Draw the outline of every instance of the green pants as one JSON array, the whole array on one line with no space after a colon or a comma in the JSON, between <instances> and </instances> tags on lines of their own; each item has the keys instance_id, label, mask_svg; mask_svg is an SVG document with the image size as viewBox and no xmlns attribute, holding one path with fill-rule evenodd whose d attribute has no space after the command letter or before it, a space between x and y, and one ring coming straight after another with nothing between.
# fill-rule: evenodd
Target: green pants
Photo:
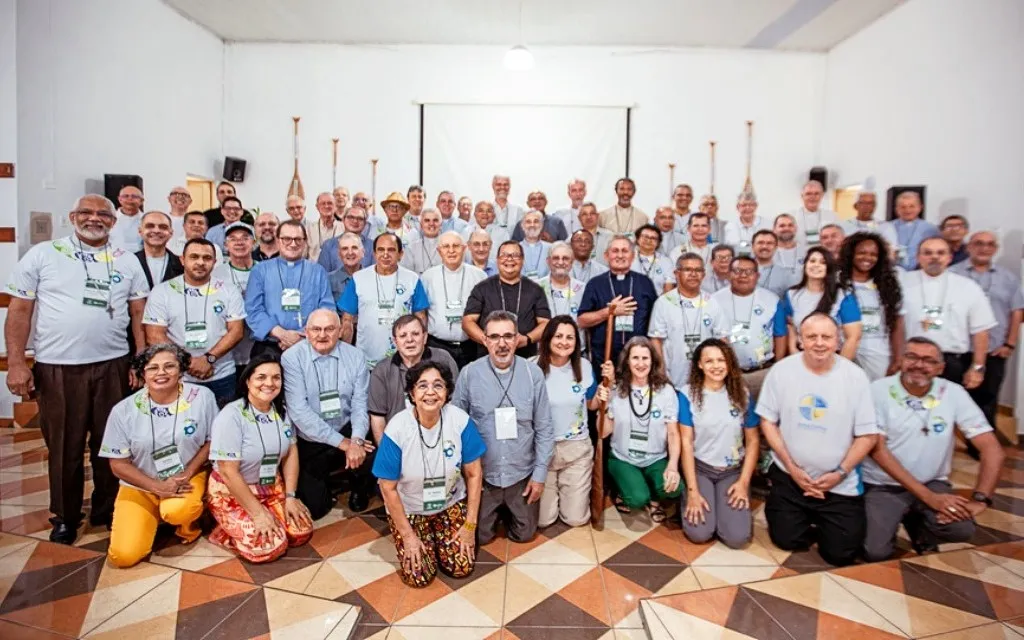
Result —
<instances>
[{"instance_id":1,"label":"green pants","mask_svg":"<svg viewBox=\"0 0 1024 640\"><path fill-rule=\"evenodd\" d=\"M618 459L613 456L608 459L608 471L614 479L624 502L631 509L637 509L648 504L653 500L677 499L682 493L683 481L675 491L670 493L665 491L663 478L663 474L667 466L667 458L658 461L644 468L638 467Z\"/></svg>"}]
</instances>

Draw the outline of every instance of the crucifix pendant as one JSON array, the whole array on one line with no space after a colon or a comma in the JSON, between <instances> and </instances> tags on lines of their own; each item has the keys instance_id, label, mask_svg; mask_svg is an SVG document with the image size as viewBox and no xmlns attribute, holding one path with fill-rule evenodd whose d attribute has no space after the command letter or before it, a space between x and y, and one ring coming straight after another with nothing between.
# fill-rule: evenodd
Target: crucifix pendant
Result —
<instances>
[{"instance_id":1,"label":"crucifix pendant","mask_svg":"<svg viewBox=\"0 0 1024 640\"><path fill-rule=\"evenodd\" d=\"M929 429L927 425L926 425L922 427L921 432L925 435L927 436L928 435L930 430Z\"/></svg>"},{"instance_id":2,"label":"crucifix pendant","mask_svg":"<svg viewBox=\"0 0 1024 640\"><path fill-rule=\"evenodd\" d=\"M107 308L107 312L110 319L113 319L114 315L114 310L112 306L108 306Z\"/></svg>"}]
</instances>

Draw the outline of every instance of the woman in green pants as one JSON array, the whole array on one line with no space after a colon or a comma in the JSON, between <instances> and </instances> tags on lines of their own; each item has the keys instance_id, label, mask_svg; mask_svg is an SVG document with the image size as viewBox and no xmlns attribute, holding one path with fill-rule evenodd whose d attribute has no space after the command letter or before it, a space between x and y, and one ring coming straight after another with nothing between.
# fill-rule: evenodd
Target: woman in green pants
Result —
<instances>
[{"instance_id":1,"label":"woman in green pants","mask_svg":"<svg viewBox=\"0 0 1024 640\"><path fill-rule=\"evenodd\" d=\"M638 336L627 341L620 357L615 377L616 384L607 411L603 436L612 435L608 469L619 489L619 495L615 500L616 507L622 514L645 506L653 522L662 522L666 516L660 502L675 499L681 494L679 466L680 440L678 421L678 395L667 378L662 360L646 337Z\"/></svg>"}]
</instances>

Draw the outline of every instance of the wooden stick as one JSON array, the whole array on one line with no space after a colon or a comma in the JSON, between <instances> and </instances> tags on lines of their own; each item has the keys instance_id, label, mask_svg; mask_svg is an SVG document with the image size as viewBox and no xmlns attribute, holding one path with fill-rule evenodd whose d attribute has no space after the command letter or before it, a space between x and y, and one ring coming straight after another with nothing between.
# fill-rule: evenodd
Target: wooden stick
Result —
<instances>
[{"instance_id":1,"label":"wooden stick","mask_svg":"<svg viewBox=\"0 0 1024 640\"><path fill-rule=\"evenodd\" d=\"M288 193L289 196L297 196L304 199L304 190L299 173L298 164L298 126L300 117L293 117L293 145L294 167L293 174Z\"/></svg>"},{"instance_id":2,"label":"wooden stick","mask_svg":"<svg viewBox=\"0 0 1024 640\"><path fill-rule=\"evenodd\" d=\"M376 208L377 206L376 191L377 169L378 159L374 158L370 160L372 169L371 180L371 205L372 211L367 213L369 215L375 215Z\"/></svg>"},{"instance_id":3,"label":"wooden stick","mask_svg":"<svg viewBox=\"0 0 1024 640\"><path fill-rule=\"evenodd\" d=\"M754 122L750 120L746 121L747 129L747 147L746 170L746 176L744 186L744 192L753 192L751 173L752 159L752 130Z\"/></svg>"},{"instance_id":4,"label":"wooden stick","mask_svg":"<svg viewBox=\"0 0 1024 640\"><path fill-rule=\"evenodd\" d=\"M603 434L607 407L607 402L602 402L598 410L597 425L597 434L592 475L591 508L591 516L592 526L599 530L603 529L605 495L604 486ZM614 326L615 316L610 312L606 325L604 357L605 362L610 361L614 334ZM605 380L610 390L613 380Z\"/></svg>"},{"instance_id":5,"label":"wooden stick","mask_svg":"<svg viewBox=\"0 0 1024 640\"><path fill-rule=\"evenodd\" d=\"M332 192L337 186L336 182L337 170L338 146L339 138L332 138Z\"/></svg>"},{"instance_id":6,"label":"wooden stick","mask_svg":"<svg viewBox=\"0 0 1024 640\"><path fill-rule=\"evenodd\" d=\"M715 151L716 141L710 141L710 184L709 195L715 195Z\"/></svg>"},{"instance_id":7,"label":"wooden stick","mask_svg":"<svg viewBox=\"0 0 1024 640\"><path fill-rule=\"evenodd\" d=\"M671 201L674 195L675 181L674 177L676 164L674 163L668 163L669 170L670 192L669 200Z\"/></svg>"}]
</instances>

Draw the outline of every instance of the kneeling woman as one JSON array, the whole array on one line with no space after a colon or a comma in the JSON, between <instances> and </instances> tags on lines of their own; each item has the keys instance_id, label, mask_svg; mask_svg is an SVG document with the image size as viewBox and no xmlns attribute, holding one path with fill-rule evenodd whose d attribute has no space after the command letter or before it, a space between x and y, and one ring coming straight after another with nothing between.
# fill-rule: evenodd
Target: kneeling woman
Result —
<instances>
[{"instance_id":1,"label":"kneeling woman","mask_svg":"<svg viewBox=\"0 0 1024 640\"><path fill-rule=\"evenodd\" d=\"M182 373L189 368L190 355L174 344L159 344L148 347L137 361L137 373L145 386L116 405L109 415L99 455L110 459L110 469L122 482L115 503L108 555L110 562L117 567L134 566L151 552L157 527L162 521L177 526L176 534L187 544L197 539L201 533L197 521L202 513L207 474L204 468L208 459L210 430L217 411L214 394L206 388L182 381Z\"/></svg>"},{"instance_id":2,"label":"kneeling woman","mask_svg":"<svg viewBox=\"0 0 1024 640\"><path fill-rule=\"evenodd\" d=\"M234 550L243 558L254 563L270 562L283 555L289 546L299 546L308 541L313 531L312 519L306 506L295 497L299 466L295 431L284 411L282 395L282 369L276 358L268 353L249 361L238 382L238 394L241 398L225 406L215 420L212 429L210 459L216 463L209 480L208 507L219 524L210 537L211 541Z\"/></svg>"},{"instance_id":3,"label":"kneeling woman","mask_svg":"<svg viewBox=\"0 0 1024 640\"><path fill-rule=\"evenodd\" d=\"M683 531L692 542L702 543L711 539L716 533L721 541L731 548L739 548L750 542L752 534L749 488L759 457L759 420L754 411L754 403L743 383L742 373L735 355L726 343L717 339L709 339L700 344L694 352L688 387L680 394L679 422L681 427L682 466L688 491L682 505L684 510Z\"/></svg>"},{"instance_id":4,"label":"kneeling woman","mask_svg":"<svg viewBox=\"0 0 1024 640\"><path fill-rule=\"evenodd\" d=\"M677 420L678 398L666 375L662 361L646 337L636 336L627 342L620 357L616 375L616 385L609 404L602 437L612 436L608 470L618 486L619 494L615 501L616 508L623 513L645 506L653 522L663 522L666 515L660 503L665 500L678 498L680 494L680 475L679 471L680 437Z\"/></svg>"},{"instance_id":5,"label":"kneeling woman","mask_svg":"<svg viewBox=\"0 0 1024 640\"><path fill-rule=\"evenodd\" d=\"M482 468L480 459L485 451L485 446L474 424L466 413L448 402L454 389L454 381L448 369L428 360L415 364L406 374L405 389L412 406L394 416L385 429L373 466L388 513L389 523L401 564L401 580L409 586L424 587L432 582L439 570L454 578L466 577L473 571L475 559L475 534L482 489Z\"/></svg>"}]
</instances>

